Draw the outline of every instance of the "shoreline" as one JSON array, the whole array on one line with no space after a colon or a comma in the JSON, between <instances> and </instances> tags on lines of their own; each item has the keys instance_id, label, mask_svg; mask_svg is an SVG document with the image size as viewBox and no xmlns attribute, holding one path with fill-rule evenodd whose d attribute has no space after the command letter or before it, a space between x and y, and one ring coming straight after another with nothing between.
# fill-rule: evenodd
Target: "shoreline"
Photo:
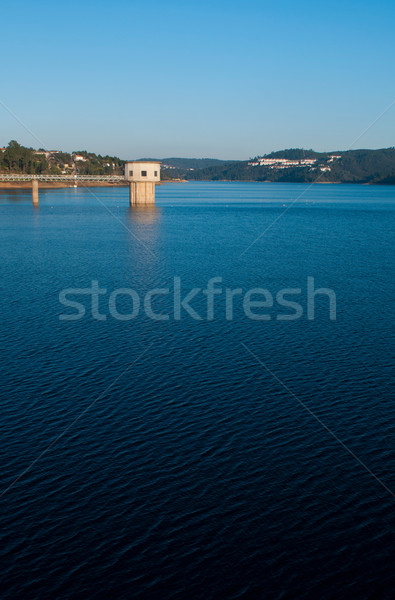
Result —
<instances>
[{"instance_id":1,"label":"shoreline","mask_svg":"<svg viewBox=\"0 0 395 600\"><path fill-rule=\"evenodd\" d=\"M64 182L39 181L39 189L61 189L74 188L97 187L128 187L129 185L128 181L122 182L81 182L75 184ZM0 181L0 189L25 189L30 190L32 189L32 185L31 181ZM163 180L155 185L163 185L167 183L185 183L189 180L174 179L176 180Z\"/></svg>"},{"instance_id":2,"label":"shoreline","mask_svg":"<svg viewBox=\"0 0 395 600\"><path fill-rule=\"evenodd\" d=\"M60 182L51 182L39 181L39 189L75 188L76 187L121 187L129 185L125 182L125 184L121 183L97 182L89 182L76 184L71 184ZM32 189L32 185L31 181L25 181L21 182L15 181L10 181L8 182L0 182L0 189Z\"/></svg>"},{"instance_id":3,"label":"shoreline","mask_svg":"<svg viewBox=\"0 0 395 600\"><path fill-rule=\"evenodd\" d=\"M235 180L229 180L225 179L217 180L195 180L176 179L172 180L163 180L155 185L163 185L171 183L233 183L268 183L275 184L280 183L310 185L314 184L325 185L388 185L390 186L395 184L387 184L360 182L323 181L307 182L285 182L277 181ZM39 189L61 189L74 188L97 187L128 187L128 182L124 182L120 183L116 182L80 182L77 184L68 184L61 182L44 182L39 182ZM32 185L31 181L10 181L6 182L0 181L0 189L11 190L23 189L32 190Z\"/></svg>"}]
</instances>

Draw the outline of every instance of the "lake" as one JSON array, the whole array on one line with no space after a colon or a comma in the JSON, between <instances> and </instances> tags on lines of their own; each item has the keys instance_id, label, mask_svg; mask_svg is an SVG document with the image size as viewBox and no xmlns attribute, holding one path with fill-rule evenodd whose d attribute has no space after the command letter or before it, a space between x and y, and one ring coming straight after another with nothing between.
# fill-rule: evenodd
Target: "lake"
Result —
<instances>
[{"instance_id":1,"label":"lake","mask_svg":"<svg viewBox=\"0 0 395 600\"><path fill-rule=\"evenodd\" d=\"M127 188L74 188L40 191L40 208L33 209L30 190L0 190L1 266L1 454L3 597L31 599L77 598L192 599L392 598L395 579L393 569L395 477L394 311L394 238L395 186L198 182L157 186L155 209L129 209Z\"/></svg>"}]
</instances>

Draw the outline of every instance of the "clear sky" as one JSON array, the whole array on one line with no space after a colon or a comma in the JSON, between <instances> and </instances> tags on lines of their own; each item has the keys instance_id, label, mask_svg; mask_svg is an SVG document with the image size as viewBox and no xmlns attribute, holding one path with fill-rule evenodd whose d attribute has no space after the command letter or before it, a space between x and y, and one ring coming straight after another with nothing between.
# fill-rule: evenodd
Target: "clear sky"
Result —
<instances>
[{"instance_id":1,"label":"clear sky","mask_svg":"<svg viewBox=\"0 0 395 600\"><path fill-rule=\"evenodd\" d=\"M0 105L0 144L5 145L13 138L25 145L70 151L83 149L130 159L142 157L209 157L243 159L287 147L300 147L326 150L387 147L395 145L395 104L352 146L353 142L395 101L395 0L363 1L251 0L247 2L218 0L191 2L177 0L123 1L33 2L20 1L3 3L0 15L1 50L0 99L30 130L32 135Z\"/></svg>"}]
</instances>

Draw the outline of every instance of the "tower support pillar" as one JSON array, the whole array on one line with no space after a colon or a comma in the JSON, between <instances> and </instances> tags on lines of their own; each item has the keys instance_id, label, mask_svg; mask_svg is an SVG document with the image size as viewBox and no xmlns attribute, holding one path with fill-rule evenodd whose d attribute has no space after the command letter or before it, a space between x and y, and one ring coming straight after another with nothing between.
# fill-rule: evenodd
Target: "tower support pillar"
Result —
<instances>
[{"instance_id":1,"label":"tower support pillar","mask_svg":"<svg viewBox=\"0 0 395 600\"><path fill-rule=\"evenodd\" d=\"M133 181L129 183L130 193L130 206L142 206L149 205L151 206L155 204L155 182L133 182Z\"/></svg>"},{"instance_id":2,"label":"tower support pillar","mask_svg":"<svg viewBox=\"0 0 395 600\"><path fill-rule=\"evenodd\" d=\"M39 180L33 179L32 182L32 196L33 204L34 206L38 206L39 204L38 181Z\"/></svg>"}]
</instances>

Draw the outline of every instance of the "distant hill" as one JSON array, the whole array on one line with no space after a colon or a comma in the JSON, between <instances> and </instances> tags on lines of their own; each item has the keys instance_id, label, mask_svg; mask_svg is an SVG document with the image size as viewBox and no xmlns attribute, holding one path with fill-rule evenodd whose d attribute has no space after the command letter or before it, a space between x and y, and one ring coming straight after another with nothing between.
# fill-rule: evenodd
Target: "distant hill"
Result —
<instances>
[{"instance_id":1,"label":"distant hill","mask_svg":"<svg viewBox=\"0 0 395 600\"><path fill-rule=\"evenodd\" d=\"M266 159L267 158L280 158L292 160L298 160L312 158L319 158L327 155L329 153L320 153L310 149L309 150L297 148L288 149L274 152L264 155Z\"/></svg>"},{"instance_id":2,"label":"distant hill","mask_svg":"<svg viewBox=\"0 0 395 600\"><path fill-rule=\"evenodd\" d=\"M195 171L208 168L225 166L226 164L230 164L235 161L207 158L186 158L173 157L169 158L154 159L150 158L143 158L138 160L160 160L162 164L161 169L161 175L162 179L187 178L189 173Z\"/></svg>"},{"instance_id":3,"label":"distant hill","mask_svg":"<svg viewBox=\"0 0 395 600\"><path fill-rule=\"evenodd\" d=\"M185 178L199 180L210 180L290 182L312 182L317 181L324 182L395 184L395 148L386 149L372 150L357 150L326 152L319 153L312 150L296 149L289 149L256 157L248 161L240 161L210 167L187 173Z\"/></svg>"},{"instance_id":4,"label":"distant hill","mask_svg":"<svg viewBox=\"0 0 395 600\"><path fill-rule=\"evenodd\" d=\"M209 158L176 158L162 158L161 162L165 165L171 166L180 169L198 169L207 168L213 166L221 166L221 165L234 162L230 160L224 160Z\"/></svg>"}]
</instances>

